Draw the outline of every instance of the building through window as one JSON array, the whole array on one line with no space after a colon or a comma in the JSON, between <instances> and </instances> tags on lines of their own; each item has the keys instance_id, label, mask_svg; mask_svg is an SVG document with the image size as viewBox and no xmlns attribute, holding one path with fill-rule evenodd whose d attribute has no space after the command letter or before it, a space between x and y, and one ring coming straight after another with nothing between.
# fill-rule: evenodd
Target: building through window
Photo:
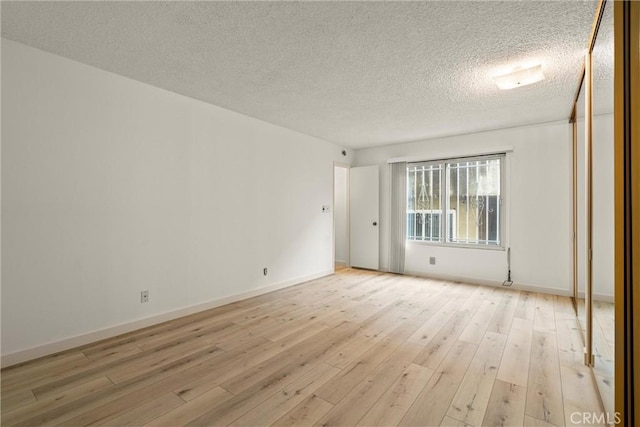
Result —
<instances>
[{"instance_id":1,"label":"building through window","mask_svg":"<svg viewBox=\"0 0 640 427\"><path fill-rule=\"evenodd\" d=\"M504 161L504 154L480 157L451 159L407 164L407 240L448 244L502 246L502 197L501 193Z\"/></svg>"}]
</instances>

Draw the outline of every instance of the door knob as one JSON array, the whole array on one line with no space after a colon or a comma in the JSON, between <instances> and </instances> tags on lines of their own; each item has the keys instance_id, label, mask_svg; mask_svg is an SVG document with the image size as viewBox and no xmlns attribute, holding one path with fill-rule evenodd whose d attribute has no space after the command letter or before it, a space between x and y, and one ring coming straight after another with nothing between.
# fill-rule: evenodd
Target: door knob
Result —
<instances>
[{"instance_id":1,"label":"door knob","mask_svg":"<svg viewBox=\"0 0 640 427\"><path fill-rule=\"evenodd\" d=\"M373 226L377 226L377 222L374 221L372 224Z\"/></svg>"}]
</instances>

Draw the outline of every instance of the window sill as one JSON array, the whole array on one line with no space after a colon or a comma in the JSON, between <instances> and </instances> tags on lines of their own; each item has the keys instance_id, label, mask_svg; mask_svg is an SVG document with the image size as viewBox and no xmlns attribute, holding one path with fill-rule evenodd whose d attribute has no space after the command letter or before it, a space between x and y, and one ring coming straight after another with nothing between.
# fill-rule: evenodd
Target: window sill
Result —
<instances>
[{"instance_id":1,"label":"window sill","mask_svg":"<svg viewBox=\"0 0 640 427\"><path fill-rule=\"evenodd\" d=\"M443 248L456 248L476 250L504 251L506 250L504 246L475 245L469 244L443 243L423 241L406 240L406 244L408 245L427 246L431 246Z\"/></svg>"}]
</instances>

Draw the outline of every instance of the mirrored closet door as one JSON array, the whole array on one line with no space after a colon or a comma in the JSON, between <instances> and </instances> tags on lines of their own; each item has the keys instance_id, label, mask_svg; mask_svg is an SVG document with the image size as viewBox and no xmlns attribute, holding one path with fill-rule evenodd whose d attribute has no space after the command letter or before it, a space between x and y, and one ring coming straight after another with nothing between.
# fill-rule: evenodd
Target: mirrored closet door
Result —
<instances>
[{"instance_id":1,"label":"mirrored closet door","mask_svg":"<svg viewBox=\"0 0 640 427\"><path fill-rule=\"evenodd\" d=\"M584 340L584 363L592 367L605 412L614 414L614 338L615 334L614 313L614 140L613 27L613 1L603 0L599 6L585 60L585 72L577 98L573 116L574 128L573 172L574 176L574 294L578 319Z\"/></svg>"},{"instance_id":2,"label":"mirrored closet door","mask_svg":"<svg viewBox=\"0 0 640 427\"><path fill-rule=\"evenodd\" d=\"M596 31L591 56L592 123L591 136L592 160L592 259L592 308L591 313L593 369L606 412L613 413L614 379L614 295L614 145L613 96L614 92L613 77L613 3L607 0L603 5L600 21Z\"/></svg>"},{"instance_id":3,"label":"mirrored closet door","mask_svg":"<svg viewBox=\"0 0 640 427\"><path fill-rule=\"evenodd\" d=\"M587 234L586 213L586 166L585 106L585 85L583 79L575 107L574 130L573 166L574 174L574 231L575 235L574 246L574 278L576 310L583 339L586 337L586 306L585 302L587 274L587 245L586 238Z\"/></svg>"}]
</instances>

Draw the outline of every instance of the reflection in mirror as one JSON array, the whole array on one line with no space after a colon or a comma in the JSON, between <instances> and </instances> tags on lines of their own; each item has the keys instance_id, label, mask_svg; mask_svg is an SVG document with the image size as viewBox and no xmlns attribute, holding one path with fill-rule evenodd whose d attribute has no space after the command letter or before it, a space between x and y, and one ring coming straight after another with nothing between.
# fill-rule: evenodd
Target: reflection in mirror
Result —
<instances>
[{"instance_id":1,"label":"reflection in mirror","mask_svg":"<svg viewBox=\"0 0 640 427\"><path fill-rule=\"evenodd\" d=\"M585 111L585 82L583 81L576 104L576 154L577 164L576 179L577 209L576 216L577 228L577 251L576 255L577 261L577 290L576 299L577 313L582 332L582 337L584 342L586 329L585 296L587 265L587 248L586 237L587 233L586 214L586 160Z\"/></svg>"},{"instance_id":2,"label":"reflection in mirror","mask_svg":"<svg viewBox=\"0 0 640 427\"><path fill-rule=\"evenodd\" d=\"M613 370L614 348L614 311L613 307L614 285L614 168L613 94L613 6L607 1L592 52L592 102L593 110L592 133L593 162L592 166L593 182L592 196L593 200L593 258L592 277L593 299L592 326L593 334L594 372L606 411L613 414Z\"/></svg>"}]
</instances>

